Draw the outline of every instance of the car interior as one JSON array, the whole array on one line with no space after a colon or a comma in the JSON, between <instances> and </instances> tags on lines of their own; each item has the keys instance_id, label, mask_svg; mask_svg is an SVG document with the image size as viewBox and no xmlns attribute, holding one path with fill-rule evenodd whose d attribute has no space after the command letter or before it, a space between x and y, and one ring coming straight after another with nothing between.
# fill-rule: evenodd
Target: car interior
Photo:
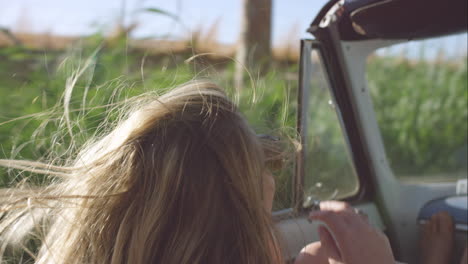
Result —
<instances>
[{"instance_id":1,"label":"car interior","mask_svg":"<svg viewBox=\"0 0 468 264\"><path fill-rule=\"evenodd\" d=\"M452 0L449 4L434 0L419 1L377 0L332 0L324 6L309 27L310 39L302 39L299 79L297 129L303 147L297 155L292 182L292 204L274 212L273 216L282 239L285 258L291 263L305 245L319 239L316 231L318 223L306 220L309 210L317 201L333 199L346 201L365 212L371 224L383 231L389 238L396 260L407 263L418 263L418 244L422 225L438 212L447 211L455 223L455 238L454 263L458 263L467 244L468 225L467 170L467 114L466 99L467 1Z\"/></svg>"}]
</instances>

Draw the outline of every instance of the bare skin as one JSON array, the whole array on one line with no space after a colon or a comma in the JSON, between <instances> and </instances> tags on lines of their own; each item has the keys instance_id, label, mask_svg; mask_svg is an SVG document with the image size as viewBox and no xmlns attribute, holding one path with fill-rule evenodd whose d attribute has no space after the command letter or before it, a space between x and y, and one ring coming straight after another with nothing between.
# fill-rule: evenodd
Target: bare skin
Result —
<instances>
[{"instance_id":1,"label":"bare skin","mask_svg":"<svg viewBox=\"0 0 468 264\"><path fill-rule=\"evenodd\" d=\"M464 252L463 256L461 260L460 264L467 264L468 262L468 246L466 246Z\"/></svg>"},{"instance_id":2,"label":"bare skin","mask_svg":"<svg viewBox=\"0 0 468 264\"><path fill-rule=\"evenodd\" d=\"M295 264L305 264L309 263L320 264L324 264L329 263L328 258L324 249L321 245L321 242L316 242L309 244L303 248L299 254L296 259Z\"/></svg>"},{"instance_id":3,"label":"bare skin","mask_svg":"<svg viewBox=\"0 0 468 264\"><path fill-rule=\"evenodd\" d=\"M422 233L420 241L421 257L420 264L447 264L452 263L451 261L453 256L454 242L454 225L452 217L446 212L439 212L431 217L431 218L423 227ZM460 264L468 264L468 246L466 246Z\"/></svg>"},{"instance_id":4,"label":"bare skin","mask_svg":"<svg viewBox=\"0 0 468 264\"><path fill-rule=\"evenodd\" d=\"M453 255L454 241L454 224L450 215L446 212L439 212L431 217L431 218L423 227L420 242L420 264L449 264Z\"/></svg>"},{"instance_id":5,"label":"bare skin","mask_svg":"<svg viewBox=\"0 0 468 264\"><path fill-rule=\"evenodd\" d=\"M275 181L271 172L267 170L264 174L263 177L264 182L263 184L264 202L264 206L268 213L272 211L273 202L275 193Z\"/></svg>"},{"instance_id":6,"label":"bare skin","mask_svg":"<svg viewBox=\"0 0 468 264\"><path fill-rule=\"evenodd\" d=\"M434 215L427 224L424 225L420 242L421 250L421 264L449 264L453 254L454 242L454 224L450 215L445 212L441 212ZM350 262L337 260L330 257L328 253L322 245L322 242L315 242L306 246L299 255L296 260L296 264L313 264L342 263L352 263ZM468 264L468 247L466 247L462 258L461 259L460 264ZM319 229L320 239L323 240L323 231L321 226ZM359 240L367 241L365 237L359 235ZM363 261L362 263L372 263ZM325 240L327 239L325 234Z\"/></svg>"},{"instance_id":7,"label":"bare skin","mask_svg":"<svg viewBox=\"0 0 468 264\"><path fill-rule=\"evenodd\" d=\"M369 264L373 263L390 264L395 263L388 239L384 234L370 225L364 218L359 215L346 203L334 201L327 201L320 204L320 211L311 213L310 218L313 220L319 220L327 224L328 228L321 226L318 230L320 238L320 242L313 243L304 248L296 260L295 264L310 264L319 263L338 264L342 263L351 264Z\"/></svg>"}]
</instances>

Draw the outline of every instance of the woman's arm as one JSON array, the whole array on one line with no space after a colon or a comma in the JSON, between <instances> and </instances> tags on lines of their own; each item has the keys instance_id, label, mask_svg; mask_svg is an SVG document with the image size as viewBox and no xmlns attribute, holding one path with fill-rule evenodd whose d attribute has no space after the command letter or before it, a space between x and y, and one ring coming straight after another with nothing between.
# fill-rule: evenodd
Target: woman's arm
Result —
<instances>
[{"instance_id":1,"label":"woman's arm","mask_svg":"<svg viewBox=\"0 0 468 264\"><path fill-rule=\"evenodd\" d=\"M313 220L319 220L325 223L327 227L321 226L317 229L320 237L320 242L313 243L304 248L296 260L296 264L319 264L323 263L336 264L342 263L351 264L372 264L376 263L387 264L394 264L395 262L388 239L381 231L374 228L360 215L351 207L347 203L334 201L327 201L320 204L320 211L312 212L309 217Z\"/></svg>"}]
</instances>

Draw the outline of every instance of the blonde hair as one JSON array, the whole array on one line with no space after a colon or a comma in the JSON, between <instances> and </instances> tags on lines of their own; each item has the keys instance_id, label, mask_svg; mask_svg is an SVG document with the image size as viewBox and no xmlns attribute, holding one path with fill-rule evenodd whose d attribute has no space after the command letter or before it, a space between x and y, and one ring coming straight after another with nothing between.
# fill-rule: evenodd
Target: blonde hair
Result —
<instances>
[{"instance_id":1,"label":"blonde hair","mask_svg":"<svg viewBox=\"0 0 468 264\"><path fill-rule=\"evenodd\" d=\"M8 160L0 160L0 165L54 176L55 180L48 185L31 189L9 189L0 194L2 203L0 209L0 256L14 255L15 251L9 245L19 245L34 258L36 263L231 263L271 264L281 262L280 250L274 237L270 213L263 207L262 180L267 160L260 141L225 93L213 83L202 81L195 81L172 90L161 96L146 96L134 103L131 111L111 132L83 149L69 166L56 166L35 162ZM37 252L25 246L27 239L41 242Z\"/></svg>"}]
</instances>

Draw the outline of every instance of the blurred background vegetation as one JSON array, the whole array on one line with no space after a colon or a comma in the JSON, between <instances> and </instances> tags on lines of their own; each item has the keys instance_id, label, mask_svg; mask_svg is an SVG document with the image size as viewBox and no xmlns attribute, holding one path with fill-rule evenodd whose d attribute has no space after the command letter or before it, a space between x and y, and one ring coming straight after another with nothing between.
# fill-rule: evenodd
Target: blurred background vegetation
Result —
<instances>
[{"instance_id":1,"label":"blurred background vegetation","mask_svg":"<svg viewBox=\"0 0 468 264\"><path fill-rule=\"evenodd\" d=\"M46 35L10 35L9 44L0 48L0 158L39 160L61 164L101 128L105 119L111 122L117 118L116 104L132 96L151 91L162 91L196 78L209 78L227 89L257 132L295 138L297 106L298 47L287 44L268 55L269 65L260 72L253 69L250 76L244 72L241 87L233 52L218 45L212 36L215 29L196 33L188 40L175 42L144 40L136 41L128 38L132 26L119 28L111 37L98 33L88 37L68 39ZM419 178L438 180L466 177L468 105L466 53L455 59L447 57L442 48L437 58L429 59L401 54L375 54L368 59L368 81L389 162L397 177L406 179ZM348 159L336 118L324 113L329 101L329 94L319 92L310 100L314 106L312 132L314 137L322 140L306 151L316 158L311 162L311 191L318 198L328 198L336 192L349 193L355 191L355 178L346 176L353 167L335 165ZM277 190L275 209L287 208L291 203L291 177L293 164L277 174ZM0 173L0 188L19 182L25 177L21 172L2 169ZM71 92L69 116L75 126L67 128L63 105L67 92ZM34 184L41 184L46 179L39 174L31 178ZM169 16L158 9L146 11ZM75 81L74 90L66 90Z\"/></svg>"},{"instance_id":2,"label":"blurred background vegetation","mask_svg":"<svg viewBox=\"0 0 468 264\"><path fill-rule=\"evenodd\" d=\"M118 110L113 111L116 104L130 97L152 91L163 92L167 89L197 78L209 78L224 87L234 100L238 101L241 109L258 133L281 134L284 127L292 135L294 134L297 81L297 64L280 61L272 63L273 67L263 77L245 75L245 86L240 93L234 89L234 78L235 64L232 59L207 56L193 57L193 47L188 51L163 55L155 54L141 48L130 48L126 36L109 41L99 34L81 40L64 50L52 51L43 51L22 46L5 47L0 49L0 134L1 158L53 161L58 164L63 164L75 151L98 131L103 120L117 118ZM67 84L71 83L81 69L85 69L77 79L70 100L70 118L73 124L71 137L66 126L63 105L65 98ZM18 175L18 171L0 170L0 188L22 180L26 175ZM280 188L289 189L289 179L283 176ZM35 184L41 184L44 178L36 174L33 178ZM286 195L281 200L287 200Z\"/></svg>"},{"instance_id":3,"label":"blurred background vegetation","mask_svg":"<svg viewBox=\"0 0 468 264\"><path fill-rule=\"evenodd\" d=\"M432 60L417 59L407 60L394 56L370 57L369 64L373 67L368 67L368 79L378 120L390 165L397 176L403 178L417 177L436 180L466 179L467 167L468 96L467 79L467 59L466 54L457 58L450 58L444 55L447 51L440 50L438 56Z\"/></svg>"}]
</instances>

